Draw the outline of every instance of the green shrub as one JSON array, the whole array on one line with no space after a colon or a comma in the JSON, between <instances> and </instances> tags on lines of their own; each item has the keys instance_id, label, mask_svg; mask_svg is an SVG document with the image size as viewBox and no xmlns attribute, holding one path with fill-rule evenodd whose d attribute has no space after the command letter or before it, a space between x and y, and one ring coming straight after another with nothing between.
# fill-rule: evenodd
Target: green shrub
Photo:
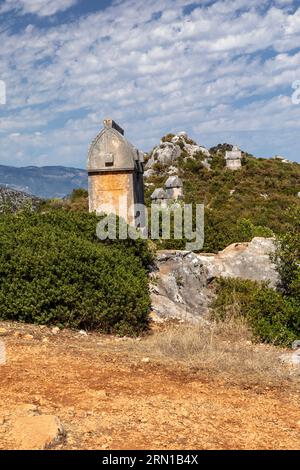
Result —
<instances>
[{"instance_id":1,"label":"green shrub","mask_svg":"<svg viewBox=\"0 0 300 470\"><path fill-rule=\"evenodd\" d=\"M175 136L175 134L170 133L162 137L161 141L164 142L171 142L172 140Z\"/></svg>"},{"instance_id":2,"label":"green shrub","mask_svg":"<svg viewBox=\"0 0 300 470\"><path fill-rule=\"evenodd\" d=\"M279 242L275 260L277 264L277 268L281 279L280 290L286 295L295 299L300 304L300 206L296 206L288 210L288 218L289 222L285 233L279 237Z\"/></svg>"},{"instance_id":3,"label":"green shrub","mask_svg":"<svg viewBox=\"0 0 300 470\"><path fill-rule=\"evenodd\" d=\"M217 297L213 306L213 317L223 320L231 316L239 318L244 318L250 325L255 336L261 341L281 345L290 345L292 341L299 338L300 332L300 306L293 299L289 299L281 293L269 288L267 285L239 279L218 279L216 283Z\"/></svg>"},{"instance_id":4,"label":"green shrub","mask_svg":"<svg viewBox=\"0 0 300 470\"><path fill-rule=\"evenodd\" d=\"M95 215L57 210L45 214L27 213L13 215L7 214L0 215L0 319L99 330L103 332L116 332L120 334L136 334L146 328L149 308L149 299L146 264L151 258L145 242L141 240L136 242L132 240L101 242L96 238L96 224L98 219Z\"/></svg>"},{"instance_id":5,"label":"green shrub","mask_svg":"<svg viewBox=\"0 0 300 470\"><path fill-rule=\"evenodd\" d=\"M239 238L237 239L241 240L250 241L255 237L273 237L274 235L273 231L270 228L261 226L256 226L248 219L241 219L238 223Z\"/></svg>"},{"instance_id":6,"label":"green shrub","mask_svg":"<svg viewBox=\"0 0 300 470\"><path fill-rule=\"evenodd\" d=\"M70 196L70 200L71 202L75 202L79 200L80 199L89 197L88 196L88 192L86 189L82 188L78 188L73 190Z\"/></svg>"}]
</instances>

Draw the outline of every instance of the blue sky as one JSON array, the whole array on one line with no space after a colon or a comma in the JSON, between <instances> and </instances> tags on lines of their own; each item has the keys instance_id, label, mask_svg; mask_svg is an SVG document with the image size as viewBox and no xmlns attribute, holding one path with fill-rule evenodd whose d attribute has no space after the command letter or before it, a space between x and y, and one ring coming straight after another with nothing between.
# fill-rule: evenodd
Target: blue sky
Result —
<instances>
[{"instance_id":1,"label":"blue sky","mask_svg":"<svg viewBox=\"0 0 300 470\"><path fill-rule=\"evenodd\" d=\"M200 144L209 147L221 142L234 143L257 156L269 157L279 154L300 162L299 138L300 124L300 104L292 103L293 83L300 79L300 0L206 0L193 2L189 0L32 0L0 0L0 33L1 45L0 80L5 81L7 90L6 105L0 105L0 164L21 165L61 165L85 167L88 144L101 128L103 117L112 117L124 128L128 139L142 150L148 151L159 142L160 137L168 132L185 131Z\"/></svg>"}]
</instances>

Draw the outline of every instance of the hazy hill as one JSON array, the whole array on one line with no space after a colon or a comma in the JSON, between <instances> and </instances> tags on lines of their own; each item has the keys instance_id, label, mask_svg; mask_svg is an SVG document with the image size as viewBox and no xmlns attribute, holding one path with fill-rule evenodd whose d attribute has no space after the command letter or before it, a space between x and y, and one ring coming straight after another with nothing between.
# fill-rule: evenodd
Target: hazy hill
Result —
<instances>
[{"instance_id":1,"label":"hazy hill","mask_svg":"<svg viewBox=\"0 0 300 470\"><path fill-rule=\"evenodd\" d=\"M60 166L52 166L38 167L34 166L22 167L16 167L0 165L0 186L7 187L43 198L61 198L71 193L73 189L80 188L87 188L87 174L85 170Z\"/></svg>"}]
</instances>

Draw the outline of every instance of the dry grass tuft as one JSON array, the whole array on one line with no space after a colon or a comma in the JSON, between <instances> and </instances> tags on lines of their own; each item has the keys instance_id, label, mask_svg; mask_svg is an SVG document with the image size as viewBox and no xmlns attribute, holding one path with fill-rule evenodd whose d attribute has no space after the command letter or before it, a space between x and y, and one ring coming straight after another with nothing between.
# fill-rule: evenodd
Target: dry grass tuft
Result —
<instances>
[{"instance_id":1,"label":"dry grass tuft","mask_svg":"<svg viewBox=\"0 0 300 470\"><path fill-rule=\"evenodd\" d=\"M227 381L245 386L273 386L278 387L285 383L297 380L296 371L290 369L278 360L282 350L273 346L252 343L251 332L243 322L232 319L227 321L208 324L199 323L195 325L175 324L167 326L165 330L151 335L142 345L149 350L165 359L180 362L192 370L221 376Z\"/></svg>"}]
</instances>

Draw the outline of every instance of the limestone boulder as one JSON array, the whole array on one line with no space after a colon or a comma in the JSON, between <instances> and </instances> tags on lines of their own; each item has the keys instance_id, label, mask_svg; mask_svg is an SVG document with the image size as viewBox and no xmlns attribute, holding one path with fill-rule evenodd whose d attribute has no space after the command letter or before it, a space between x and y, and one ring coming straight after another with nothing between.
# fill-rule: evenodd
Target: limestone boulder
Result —
<instances>
[{"instance_id":1,"label":"limestone boulder","mask_svg":"<svg viewBox=\"0 0 300 470\"><path fill-rule=\"evenodd\" d=\"M159 163L163 165L169 165L173 163L181 154L181 150L179 146L171 142L165 142L155 149L154 150L151 157L145 166L146 170L152 167L155 163Z\"/></svg>"},{"instance_id":2,"label":"limestone boulder","mask_svg":"<svg viewBox=\"0 0 300 470\"><path fill-rule=\"evenodd\" d=\"M279 280L278 274L275 266L270 257L276 249L275 240L271 238L256 237L250 243L236 243L229 246L225 249L217 254L212 255L198 254L200 260L207 269L209 278L222 277L228 277L246 279L257 281L268 281L271 287L276 287Z\"/></svg>"},{"instance_id":3,"label":"limestone boulder","mask_svg":"<svg viewBox=\"0 0 300 470\"><path fill-rule=\"evenodd\" d=\"M179 251L177 252L162 252L157 256L156 263L156 269L152 275L152 283L150 287L151 291L152 309L158 317L169 318L173 318L190 321L198 319L202 317L208 312L208 308L211 296L211 292L207 285L208 274L207 269L195 253Z\"/></svg>"},{"instance_id":4,"label":"limestone boulder","mask_svg":"<svg viewBox=\"0 0 300 470\"><path fill-rule=\"evenodd\" d=\"M256 237L250 243L239 243L233 244L217 254L197 254L185 251L159 251L156 258L155 270L151 274L151 280L150 287L153 312L157 318L171 319L175 318L186 321L196 321L203 320L208 313L214 294L211 281L215 278L223 277L247 279L260 282L265 281L272 287L276 287L279 277L270 256L275 251L275 241L271 238Z\"/></svg>"},{"instance_id":5,"label":"limestone boulder","mask_svg":"<svg viewBox=\"0 0 300 470\"><path fill-rule=\"evenodd\" d=\"M144 177L145 179L150 178L155 175L155 171L151 168L150 168L144 172Z\"/></svg>"},{"instance_id":6,"label":"limestone boulder","mask_svg":"<svg viewBox=\"0 0 300 470\"><path fill-rule=\"evenodd\" d=\"M178 188L183 186L182 180L177 176L170 176L165 183L165 187L168 189L169 188Z\"/></svg>"}]
</instances>

